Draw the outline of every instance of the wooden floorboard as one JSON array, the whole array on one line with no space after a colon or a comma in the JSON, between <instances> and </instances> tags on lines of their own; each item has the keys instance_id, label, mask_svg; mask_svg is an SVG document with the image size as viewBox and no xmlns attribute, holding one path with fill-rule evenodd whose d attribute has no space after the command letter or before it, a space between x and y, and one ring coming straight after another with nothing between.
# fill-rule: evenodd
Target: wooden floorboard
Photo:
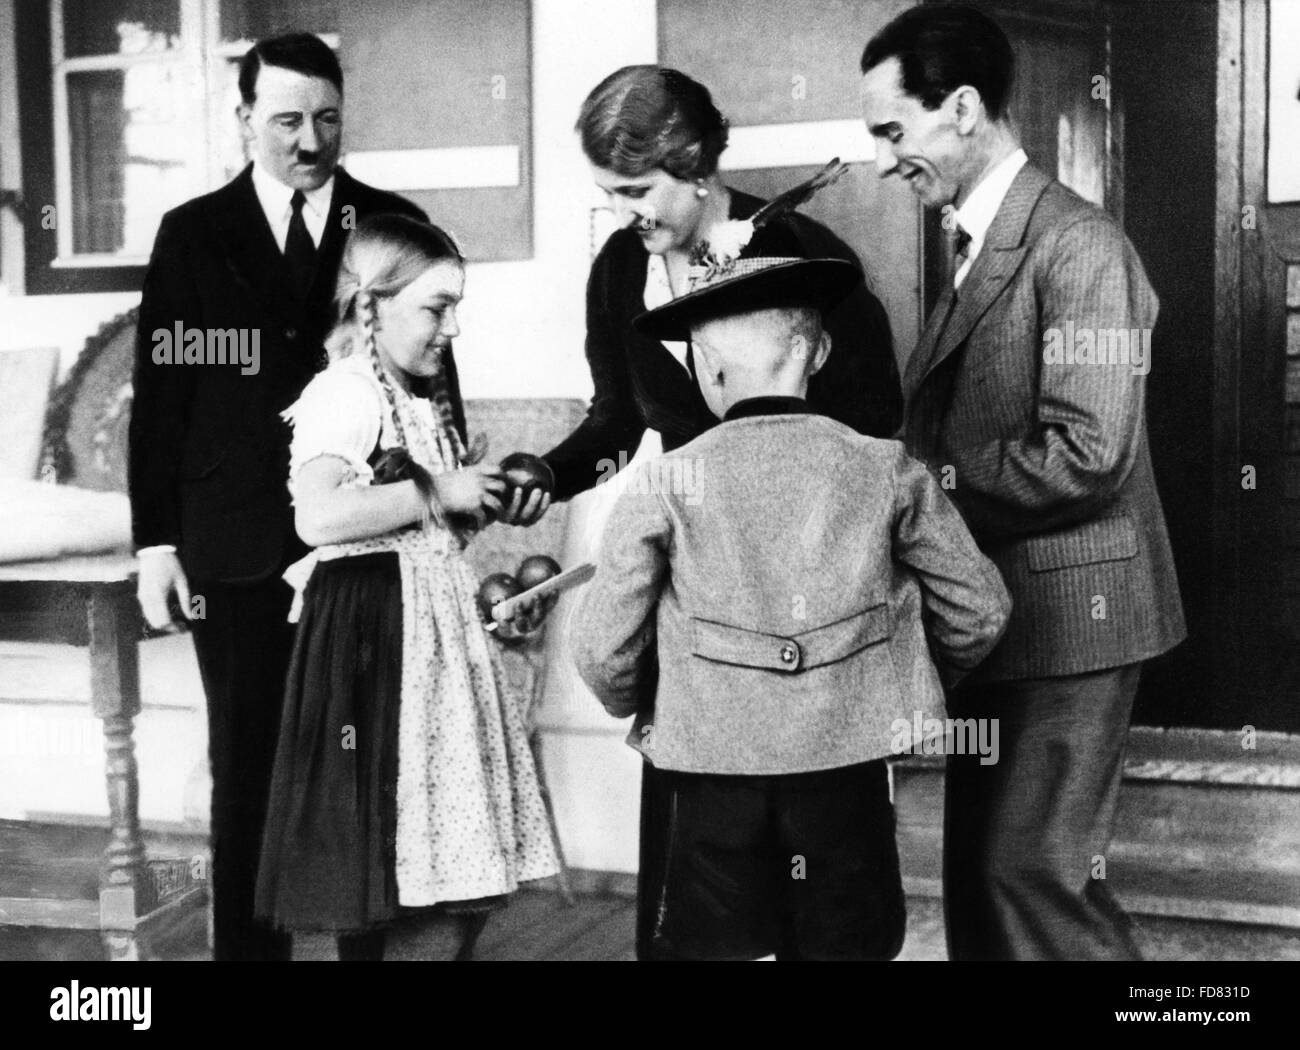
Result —
<instances>
[{"instance_id":1,"label":"wooden floorboard","mask_svg":"<svg viewBox=\"0 0 1300 1050\"><path fill-rule=\"evenodd\" d=\"M518 904L535 897L542 897L539 922L531 911L525 917L528 925L517 924L513 911L515 903L492 919L498 926L494 937L489 943L485 935L474 955L481 961L530 961L567 958L567 950L582 939L613 913L622 909L627 902L614 898L579 898L571 905L565 905L559 895L522 893Z\"/></svg>"},{"instance_id":2,"label":"wooden floorboard","mask_svg":"<svg viewBox=\"0 0 1300 1050\"><path fill-rule=\"evenodd\" d=\"M518 940L535 936L561 912L567 908L558 894L523 891L516 894L505 909L492 915L479 940L476 955L481 958L506 956L498 954L503 948ZM578 899L572 907L579 908L586 902Z\"/></svg>"},{"instance_id":3,"label":"wooden floorboard","mask_svg":"<svg viewBox=\"0 0 1300 1050\"><path fill-rule=\"evenodd\" d=\"M592 906L567 908L564 921L555 923L545 931L545 935L532 939L526 944L517 944L511 952L511 957L524 961L560 960L569 958L571 947L601 923L612 912L620 906L620 902L603 899L592 901Z\"/></svg>"},{"instance_id":4,"label":"wooden floorboard","mask_svg":"<svg viewBox=\"0 0 1300 1050\"><path fill-rule=\"evenodd\" d=\"M632 961L634 957L634 904L625 898L581 898L568 910L556 895L521 893L511 905L518 926L497 915L491 938L475 955L481 961L540 959L559 961ZM1253 928L1240 925L1137 916L1135 933L1144 956L1154 961L1210 960L1231 961L1300 960L1300 932L1285 930ZM97 933L0 926L0 960L43 960L68 962L104 958ZM919 897L908 901L908 935L899 959L904 960L941 960L946 957L941 903ZM160 958L199 961L209 959L203 916L191 916L189 933L160 948ZM406 934L388 957L393 961L429 959L430 955L418 928Z\"/></svg>"},{"instance_id":5,"label":"wooden floorboard","mask_svg":"<svg viewBox=\"0 0 1300 1050\"><path fill-rule=\"evenodd\" d=\"M616 907L582 933L578 938L568 944L557 958L567 961L635 961L635 901L621 900Z\"/></svg>"},{"instance_id":6,"label":"wooden floorboard","mask_svg":"<svg viewBox=\"0 0 1300 1050\"><path fill-rule=\"evenodd\" d=\"M631 961L634 957L635 903L627 896L586 893L567 906L558 893L530 888L515 894L505 909L492 915L479 941L475 955L481 961L547 960L582 961ZM108 835L106 828L77 828L0 820L0 895L95 901L97 894L98 870ZM1300 960L1300 930L1231 924L1200 915L1199 921L1135 914L1141 950L1150 959ZM98 934L89 930L41 929L29 926L0 926L0 960L87 960L104 958ZM941 902L912 896L903 959L942 959L945 955ZM197 960L211 958L206 943L206 916L200 911L156 946L159 958ZM389 957L394 961L438 958L436 934L417 922L393 932ZM1189 897L1196 887L1177 873L1152 869L1145 891L1168 901L1173 893ZM937 844L913 826L901 825L898 833L906 871L915 874L917 859ZM194 853L199 847L180 838L149 835L150 855ZM1124 894L1124 865L1116 864L1115 888ZM1268 887L1281 901L1290 881ZM332 957L332 944L325 950L305 957Z\"/></svg>"}]
</instances>

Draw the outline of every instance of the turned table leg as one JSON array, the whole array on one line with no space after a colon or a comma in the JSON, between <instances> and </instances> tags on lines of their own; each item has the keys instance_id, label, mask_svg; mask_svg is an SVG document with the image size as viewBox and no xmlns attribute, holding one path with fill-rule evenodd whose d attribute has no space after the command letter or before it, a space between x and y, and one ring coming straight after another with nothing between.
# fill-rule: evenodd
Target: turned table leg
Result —
<instances>
[{"instance_id":1,"label":"turned table leg","mask_svg":"<svg viewBox=\"0 0 1300 1050\"><path fill-rule=\"evenodd\" d=\"M110 820L110 841L105 853L100 892L100 921L102 938L111 960L133 960L139 957L134 932L145 887L145 853L138 813L138 770L134 751L133 720L140 710L140 697L137 641L139 629L130 589L122 587L93 588L87 597L90 635L91 692L94 714L104 722L107 786Z\"/></svg>"}]
</instances>

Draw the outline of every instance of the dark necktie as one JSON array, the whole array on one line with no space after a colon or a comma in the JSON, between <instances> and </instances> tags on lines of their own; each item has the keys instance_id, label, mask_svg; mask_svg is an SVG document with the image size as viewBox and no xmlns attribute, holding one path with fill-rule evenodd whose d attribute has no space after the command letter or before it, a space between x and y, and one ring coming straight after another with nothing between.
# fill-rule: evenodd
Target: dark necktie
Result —
<instances>
[{"instance_id":1,"label":"dark necktie","mask_svg":"<svg viewBox=\"0 0 1300 1050\"><path fill-rule=\"evenodd\" d=\"M300 190L296 190L291 200L292 215L288 227L284 253L292 287L300 300L305 299L311 286L316 264L316 247L307 228L302 213L306 198Z\"/></svg>"},{"instance_id":2,"label":"dark necktie","mask_svg":"<svg viewBox=\"0 0 1300 1050\"><path fill-rule=\"evenodd\" d=\"M956 282L956 275L969 258L969 251L972 238L970 234L959 225L954 240L954 286Z\"/></svg>"},{"instance_id":3,"label":"dark necktie","mask_svg":"<svg viewBox=\"0 0 1300 1050\"><path fill-rule=\"evenodd\" d=\"M940 376L930 376L927 363L922 384L914 393L909 403L904 424L904 443L910 453L928 463L934 463L940 447L940 429L947 414L952 385L952 370L948 369ZM956 285L956 275L969 258L969 250L972 239L970 233L958 225L952 243L953 265L951 278L952 290L943 309L943 316L930 343L930 355L935 353L958 303L959 295Z\"/></svg>"}]
</instances>

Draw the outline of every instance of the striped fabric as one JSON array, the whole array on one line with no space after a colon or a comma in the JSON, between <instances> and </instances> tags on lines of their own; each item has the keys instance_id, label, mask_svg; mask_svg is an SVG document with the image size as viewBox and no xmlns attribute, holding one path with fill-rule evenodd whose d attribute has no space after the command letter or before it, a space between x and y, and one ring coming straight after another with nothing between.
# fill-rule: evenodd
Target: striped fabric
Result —
<instances>
[{"instance_id":1,"label":"striped fabric","mask_svg":"<svg viewBox=\"0 0 1300 1050\"><path fill-rule=\"evenodd\" d=\"M712 266L702 265L692 265L688 270L688 291L695 292L780 265L801 261L800 257L752 257L729 260L725 265Z\"/></svg>"},{"instance_id":2,"label":"striped fabric","mask_svg":"<svg viewBox=\"0 0 1300 1050\"><path fill-rule=\"evenodd\" d=\"M959 292L942 295L906 367L905 444L940 476L983 550L1001 569L1015 604L1005 637L978 674L988 680L1076 674L1146 659L1174 647L1186 634L1174 566L1152 468L1145 424L1145 371L1152 366L1149 341L1159 302L1129 241L1109 216L1028 165L1013 183Z\"/></svg>"},{"instance_id":3,"label":"striped fabric","mask_svg":"<svg viewBox=\"0 0 1300 1050\"><path fill-rule=\"evenodd\" d=\"M645 694L654 686L653 721L638 720L630 741L659 769L726 774L798 773L850 765L912 748L925 720L943 716L944 698L938 665L949 683L980 662L995 644L1007 620L1008 596L990 560L982 556L934 478L896 442L868 438L818 414L767 414L729 420L640 470L619 498L607 522L594 577L578 598L570 625L573 657L579 673L612 714L646 716ZM663 483L673 463L697 482L689 491Z\"/></svg>"}]
</instances>

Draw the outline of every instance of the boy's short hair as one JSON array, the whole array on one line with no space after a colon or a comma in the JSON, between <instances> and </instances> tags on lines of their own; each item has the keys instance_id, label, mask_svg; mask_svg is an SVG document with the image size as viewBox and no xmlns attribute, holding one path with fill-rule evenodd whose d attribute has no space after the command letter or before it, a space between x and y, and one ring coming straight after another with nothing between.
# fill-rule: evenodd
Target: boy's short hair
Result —
<instances>
[{"instance_id":1,"label":"boy's short hair","mask_svg":"<svg viewBox=\"0 0 1300 1050\"><path fill-rule=\"evenodd\" d=\"M774 340L771 349L788 349L790 340L797 335L802 336L808 345L804 359L805 369L809 369L816 356L816 348L824 331L824 319L820 308L802 303L795 303L786 305L775 305L744 312L731 313L699 319L698 325L702 325L717 321L737 321L748 320L755 324L761 324L766 332L771 334ZM757 346L752 349L756 358L765 347ZM774 341L779 339L779 348Z\"/></svg>"},{"instance_id":2,"label":"boy's short hair","mask_svg":"<svg viewBox=\"0 0 1300 1050\"><path fill-rule=\"evenodd\" d=\"M802 357L802 361L805 375L810 375L817 355L817 348L824 331L824 318L821 310L807 305L798 305L778 308L787 326L787 340L796 335L803 336L807 344Z\"/></svg>"},{"instance_id":3,"label":"boy's short hair","mask_svg":"<svg viewBox=\"0 0 1300 1050\"><path fill-rule=\"evenodd\" d=\"M774 315L790 327L791 333L805 334L810 338L820 335L824 325L822 312L818 307L805 303L780 301L744 311L725 312L714 315L705 314L692 323L692 327L699 326L722 320L737 320L747 318L757 319L765 315L769 316Z\"/></svg>"},{"instance_id":4,"label":"boy's short hair","mask_svg":"<svg viewBox=\"0 0 1300 1050\"><path fill-rule=\"evenodd\" d=\"M824 319L821 311L815 307L804 304L776 307L776 313L783 324L786 344L796 335L803 337L807 344L807 351L804 357L805 368L810 367L815 357L815 352L824 330Z\"/></svg>"},{"instance_id":5,"label":"boy's short hair","mask_svg":"<svg viewBox=\"0 0 1300 1050\"><path fill-rule=\"evenodd\" d=\"M824 330L824 318L822 312L815 307L801 304L777 307L789 325L790 335L801 334L811 344L816 344Z\"/></svg>"}]
</instances>

